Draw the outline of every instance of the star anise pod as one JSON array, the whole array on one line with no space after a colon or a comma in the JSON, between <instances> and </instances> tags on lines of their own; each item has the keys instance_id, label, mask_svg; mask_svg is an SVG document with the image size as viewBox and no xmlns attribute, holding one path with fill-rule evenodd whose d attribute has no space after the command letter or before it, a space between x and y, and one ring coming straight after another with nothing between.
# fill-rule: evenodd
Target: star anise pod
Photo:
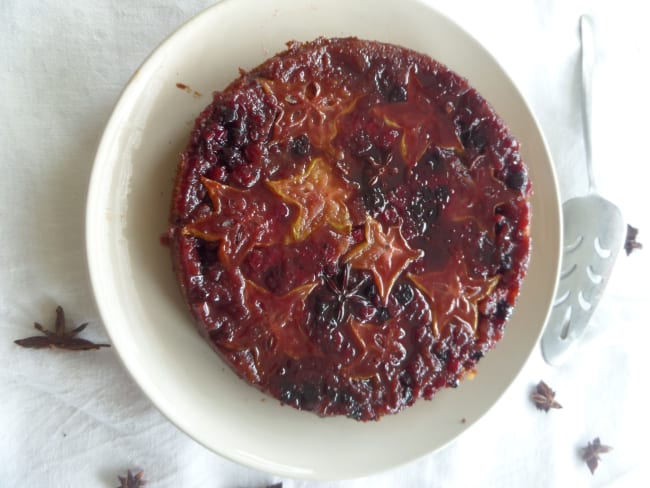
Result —
<instances>
[{"instance_id":1,"label":"star anise pod","mask_svg":"<svg viewBox=\"0 0 650 488\"><path fill-rule=\"evenodd\" d=\"M389 166L393 158L393 154L389 153L385 159L373 157L372 155L367 156L366 160L368 161L373 169L374 173L368 181L368 185L372 187L376 186L379 182L389 170Z\"/></svg>"},{"instance_id":2,"label":"star anise pod","mask_svg":"<svg viewBox=\"0 0 650 488\"><path fill-rule=\"evenodd\" d=\"M600 459L600 454L604 454L609 452L614 448L601 444L600 438L596 437L592 442L588 442L587 446L581 449L581 455L583 460L585 461L591 472L593 474L598 466Z\"/></svg>"},{"instance_id":3,"label":"star anise pod","mask_svg":"<svg viewBox=\"0 0 650 488\"><path fill-rule=\"evenodd\" d=\"M335 319L337 324L342 324L349 313L349 308L352 303L356 303L360 305L368 305L368 300L359 293L369 277L365 276L352 286L350 278L351 266L348 262L343 269L340 275L336 277L328 276L323 276L324 281L327 289L327 300L324 304L324 307L330 310L334 314L333 318Z\"/></svg>"},{"instance_id":4,"label":"star anise pod","mask_svg":"<svg viewBox=\"0 0 650 488\"><path fill-rule=\"evenodd\" d=\"M62 306L57 306L56 312L55 331L46 330L40 323L34 323L34 327L44 335L34 336L13 341L18 345L28 348L54 348L68 350L92 350L111 346L108 344L98 344L75 336L87 327L87 322L70 331L66 331L65 318Z\"/></svg>"},{"instance_id":5,"label":"star anise pod","mask_svg":"<svg viewBox=\"0 0 650 488\"><path fill-rule=\"evenodd\" d=\"M136 475L132 474L131 470L128 469L127 476L118 476L121 485L116 488L139 488L145 485L147 483L143 478L143 471L140 471L135 474Z\"/></svg>"},{"instance_id":6,"label":"star anise pod","mask_svg":"<svg viewBox=\"0 0 650 488\"><path fill-rule=\"evenodd\" d=\"M541 381L537 384L534 392L532 393L530 398L538 409L548 412L552 408L559 409L563 407L555 400L555 393L545 382Z\"/></svg>"},{"instance_id":7,"label":"star anise pod","mask_svg":"<svg viewBox=\"0 0 650 488\"><path fill-rule=\"evenodd\" d=\"M638 229L628 224L627 226L627 230L624 248L628 256L636 249L642 249L643 245L635 240L638 234Z\"/></svg>"}]
</instances>

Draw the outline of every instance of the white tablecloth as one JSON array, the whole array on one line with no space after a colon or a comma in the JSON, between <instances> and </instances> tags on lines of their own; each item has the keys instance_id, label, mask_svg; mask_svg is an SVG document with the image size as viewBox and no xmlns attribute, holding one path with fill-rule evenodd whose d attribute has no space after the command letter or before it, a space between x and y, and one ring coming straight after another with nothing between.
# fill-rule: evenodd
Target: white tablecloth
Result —
<instances>
[{"instance_id":1,"label":"white tablecloth","mask_svg":"<svg viewBox=\"0 0 650 488\"><path fill-rule=\"evenodd\" d=\"M97 142L121 88L148 53L177 26L212 2L205 0L1 0L0 5L0 223L0 487L117 486L117 474L143 469L151 487L259 487L282 480L285 487L393 487L648 486L643 464L650 451L646 396L649 340L647 303L650 249L620 255L610 284L592 321L585 343L565 366L547 367L537 349L509 391L485 417L449 446L401 468L364 479L330 483L284 480L231 463L201 447L168 422L138 389L111 348L95 352L30 351L14 345L13 340L32 334L34 320L51 326L56 304L64 306L72 323L91 322L84 336L99 341L108 339L92 300L85 262L83 218L87 186ZM600 193L620 206L627 222L640 228L639 240L650 245L650 219L647 212L650 157L648 136L650 35L647 27L648 7L633 0L554 2L460 0L431 2L465 27L491 50L522 90L542 126L554 157L564 200L586 191L579 105L577 19L584 10L594 14L598 46L595 94L595 149ZM532 386L542 378L554 388L564 409L546 413L536 410L528 399ZM597 436L613 448L593 476L578 456L578 448Z\"/></svg>"}]
</instances>

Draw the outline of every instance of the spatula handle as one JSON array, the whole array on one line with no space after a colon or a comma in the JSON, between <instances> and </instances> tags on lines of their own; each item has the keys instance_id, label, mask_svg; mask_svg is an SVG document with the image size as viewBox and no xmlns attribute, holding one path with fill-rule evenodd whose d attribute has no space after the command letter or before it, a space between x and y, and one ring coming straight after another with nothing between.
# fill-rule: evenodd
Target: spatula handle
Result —
<instances>
[{"instance_id":1,"label":"spatula handle","mask_svg":"<svg viewBox=\"0 0 650 488\"><path fill-rule=\"evenodd\" d=\"M586 161L588 180L588 193L596 193L596 187L593 169L592 154L592 100L593 80L594 64L595 60L593 28L592 19L587 15L582 15L579 22L581 47L581 84L583 129Z\"/></svg>"}]
</instances>

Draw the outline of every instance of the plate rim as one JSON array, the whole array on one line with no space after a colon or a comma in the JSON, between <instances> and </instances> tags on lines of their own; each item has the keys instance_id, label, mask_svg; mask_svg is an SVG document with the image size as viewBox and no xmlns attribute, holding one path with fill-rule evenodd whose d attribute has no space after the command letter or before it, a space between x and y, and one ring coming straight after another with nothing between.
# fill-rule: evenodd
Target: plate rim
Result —
<instances>
[{"instance_id":1,"label":"plate rim","mask_svg":"<svg viewBox=\"0 0 650 488\"><path fill-rule=\"evenodd\" d=\"M102 177L106 160L119 129L125 111L130 105L129 94L136 92L146 81L155 67L155 61L180 33L188 30L208 13L232 4L236 0L223 0L200 11L175 29L157 45L134 72L122 89L113 108L109 119L105 126L94 158L86 202L85 227L86 259L95 303L110 339L115 345L121 341L111 328L109 307L101 290L101 281L96 263L97 246L94 231L98 217L97 210L104 207L98 203L101 195ZM461 25L434 6L421 0L409 0L431 10L443 20L455 28L476 45L503 74L510 82L527 114L531 119L544 151L544 158L548 163L549 174L554 191L553 212L557 226L558 238L551 252L558 256L555 272L555 284L546 311L542 326L538 330L535 345L526 355L526 359L518 368L516 373L495 399L479 417L468 423L467 427L434 450L439 450L455 440L472 425L476 423L494 407L520 374L525 364L536 349L551 311L552 298L555 294L559 276L563 226L558 181L553 159L543 132L535 114L513 79L488 49ZM138 386L152 403L172 424L177 426L188 436L211 451L235 462L283 476L323 480L345 479L336 475L330 476L312 472L302 473L260 463L252 463L250 457L235 454L204 442L183 419L179 418L162 406L152 388L133 365L132 360L121 347L115 347L118 357ZM374 470L355 473L354 477L369 475L404 465L432 452L428 451L417 457ZM245 3L241 0L237 0L241 5Z\"/></svg>"}]
</instances>

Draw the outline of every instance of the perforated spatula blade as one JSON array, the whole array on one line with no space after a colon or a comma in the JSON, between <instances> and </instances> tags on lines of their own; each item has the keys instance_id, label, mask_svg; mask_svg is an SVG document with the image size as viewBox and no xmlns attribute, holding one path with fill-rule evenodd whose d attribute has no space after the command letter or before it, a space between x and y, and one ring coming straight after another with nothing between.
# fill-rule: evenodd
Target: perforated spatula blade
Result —
<instances>
[{"instance_id":1,"label":"perforated spatula blade","mask_svg":"<svg viewBox=\"0 0 650 488\"><path fill-rule=\"evenodd\" d=\"M591 91L594 59L592 25L589 17L581 16L580 23L582 74L582 101L587 170L589 182L589 195L568 200L563 206L564 232L564 249L561 275L555 302L541 342L544 358L550 364L560 364L569 356L578 339L582 336L603 293L618 254L624 243L625 227L621 212L615 205L596 194L592 165L591 134Z\"/></svg>"},{"instance_id":2,"label":"perforated spatula blade","mask_svg":"<svg viewBox=\"0 0 650 488\"><path fill-rule=\"evenodd\" d=\"M596 194L569 200L563 205L564 221L564 237L565 241L562 270L555 302L546 329L542 338L542 349L545 360L551 364L557 365L566 360L576 342L583 334L602 295L618 254L624 243L624 222L620 209ZM593 221L595 215L599 215L599 224Z\"/></svg>"}]
</instances>

